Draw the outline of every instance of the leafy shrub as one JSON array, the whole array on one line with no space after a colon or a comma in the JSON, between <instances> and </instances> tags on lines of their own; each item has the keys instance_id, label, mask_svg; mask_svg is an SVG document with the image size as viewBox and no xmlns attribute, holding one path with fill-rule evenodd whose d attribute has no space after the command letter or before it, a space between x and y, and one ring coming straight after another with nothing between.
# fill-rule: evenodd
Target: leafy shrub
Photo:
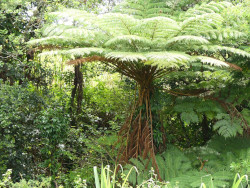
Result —
<instances>
[{"instance_id":1,"label":"leafy shrub","mask_svg":"<svg viewBox=\"0 0 250 188\"><path fill-rule=\"evenodd\" d=\"M0 157L1 164L0 169L0 173L3 174L7 169L13 169L12 180L17 181L22 177L28 179L32 178L38 174L45 173L48 175L52 175L57 173L60 166L58 162L62 155L66 156L66 152L63 148L68 132L68 117L63 106L53 98L53 94L45 97L51 97L47 100L44 100L45 96L39 91L31 85L25 87L18 85L10 86L5 84L1 84L0 93L0 132L1 136L0 149L1 156Z\"/></svg>"},{"instance_id":2,"label":"leafy shrub","mask_svg":"<svg viewBox=\"0 0 250 188\"><path fill-rule=\"evenodd\" d=\"M35 91L31 88L25 88L18 85L11 86L0 83L1 84L0 91L0 132L1 136L0 149L0 160L2 164L0 166L0 173L3 174L7 168L13 169L13 179L17 180L21 173L23 177L30 176L35 172L35 162L32 158L32 154L37 155L37 151L39 151L39 132L34 124L34 120L39 116L39 112L43 106L44 102L41 96Z\"/></svg>"},{"instance_id":3,"label":"leafy shrub","mask_svg":"<svg viewBox=\"0 0 250 188\"><path fill-rule=\"evenodd\" d=\"M11 178L12 170L10 169L8 169L4 175L3 173L3 176L2 181L0 178L0 188L7 188L5 187L18 188L50 188L51 186L51 178L42 178L39 180L32 180L26 181L25 179L21 179L21 181L16 183L13 183Z\"/></svg>"}]
</instances>

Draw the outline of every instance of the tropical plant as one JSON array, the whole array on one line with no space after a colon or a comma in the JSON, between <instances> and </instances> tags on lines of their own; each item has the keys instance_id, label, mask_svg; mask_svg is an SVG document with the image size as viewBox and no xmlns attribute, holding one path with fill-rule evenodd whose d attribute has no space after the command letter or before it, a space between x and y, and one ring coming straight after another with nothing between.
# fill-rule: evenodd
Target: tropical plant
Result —
<instances>
[{"instance_id":1,"label":"tropical plant","mask_svg":"<svg viewBox=\"0 0 250 188\"><path fill-rule=\"evenodd\" d=\"M116 187L127 188L131 188L131 187L128 182L128 178L131 172L134 171L138 173L136 167L132 166L126 175L125 173L124 175L122 166L120 164L119 166L121 169L122 170L120 174L122 181L120 182L117 181L117 167L115 167L114 172L110 170L110 166L108 165L105 167L104 168L102 164L101 170L101 174L100 179L101 177L101 183L99 180L98 170L96 166L93 167L95 180L95 184L96 188L112 188Z\"/></svg>"},{"instance_id":2,"label":"tropical plant","mask_svg":"<svg viewBox=\"0 0 250 188\"><path fill-rule=\"evenodd\" d=\"M185 174L192 170L191 162L190 161L180 150L173 146L169 145L164 153L160 154L161 155L156 155L156 160L159 167L159 170L161 178L166 181L170 181L170 180L183 174ZM131 164L127 164L125 167L124 173L127 174L130 168L131 169L135 165L139 172L139 174L132 172L130 176L129 177L129 181L134 185L139 185L143 183L143 181L150 179L151 175L148 170L152 168L152 161L148 159L144 160L140 157L137 159L134 158L129 160Z\"/></svg>"},{"instance_id":3,"label":"tropical plant","mask_svg":"<svg viewBox=\"0 0 250 188\"><path fill-rule=\"evenodd\" d=\"M136 81L138 90L138 98L135 102L130 115L121 129L119 134L120 136L119 140L122 144L120 148L120 161L128 161L128 159L133 157L137 158L140 154L144 158L150 155L152 159L152 163L158 175L160 175L159 169L156 162L153 138L154 116L151 109L151 101L155 88L155 81L169 74L174 75L175 72L182 71L181 73L187 71L192 72L207 65L214 66L221 68L227 68L227 71L234 69L238 71L242 70L239 66L225 61L220 53L241 57L246 59L250 59L250 54L242 50L226 46L222 42L224 37L211 37L207 35L208 31L212 33L216 30L224 29L224 19L219 12L233 5L227 2L222 2L216 3L212 2L207 6L201 6L202 11L188 11L183 15L183 20L179 21L166 17L161 16L143 19L137 19L132 16L118 13L112 13L97 15L77 10L64 10L50 14L50 21L41 31L43 38L32 40L28 43L36 51L44 51L38 55L45 58L50 56L59 55L65 57L68 61L68 65L75 65L77 73L81 63L100 61L114 68L122 74ZM170 94L183 96L205 96L212 98L209 94L214 90L205 88L201 89L197 88L188 91L181 88L175 89L166 89ZM243 36L232 30L231 38L238 38ZM72 24L58 24L59 20L69 21ZM213 68L208 71L213 72Z\"/></svg>"},{"instance_id":4,"label":"tropical plant","mask_svg":"<svg viewBox=\"0 0 250 188\"><path fill-rule=\"evenodd\" d=\"M243 186L242 182L245 180L246 180L246 185L247 183L246 187L248 187L249 186L248 181L248 176L246 175L241 176L237 173L235 176L234 181L232 187L233 188L237 188L241 185L242 188ZM238 177L238 181L237 179Z\"/></svg>"},{"instance_id":5,"label":"tropical plant","mask_svg":"<svg viewBox=\"0 0 250 188\"><path fill-rule=\"evenodd\" d=\"M201 183L203 183L207 186L214 187L227 187L233 185L233 178L234 174L245 174L247 176L249 172L249 151L248 147L249 143L249 139L245 138L231 138L227 139L216 136L208 144L202 147L192 148L182 151L172 146L168 146L166 151L164 153L156 155L157 164L158 164L161 177L166 182L171 182L168 186L177 184L181 187L200 187ZM147 172L152 168L152 160L144 160L140 157L137 159L130 159L131 164L127 164L124 168L125 175L131 167L135 165L139 172L139 173L132 172L129 177L129 181L133 186L143 184L141 183L151 178L151 174ZM240 168L234 168L239 161L241 164ZM247 184L247 181L242 181L243 177L239 182L242 182L242 185Z\"/></svg>"}]
</instances>

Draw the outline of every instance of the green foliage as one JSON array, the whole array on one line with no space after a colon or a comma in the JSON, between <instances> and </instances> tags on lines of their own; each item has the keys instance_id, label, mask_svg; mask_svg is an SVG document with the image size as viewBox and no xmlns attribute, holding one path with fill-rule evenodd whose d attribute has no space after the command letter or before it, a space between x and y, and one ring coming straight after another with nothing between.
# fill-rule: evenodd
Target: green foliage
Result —
<instances>
[{"instance_id":1,"label":"green foliage","mask_svg":"<svg viewBox=\"0 0 250 188\"><path fill-rule=\"evenodd\" d=\"M60 161L62 156L67 157L67 152L63 149L68 133L68 118L63 105L52 100L45 100L43 94L31 85L26 88L18 85L10 86L5 84L1 84L0 95L0 118L1 140L0 144L1 156L1 160L2 164L0 170L2 174L7 169L13 169L12 179L16 181L22 177L28 179L39 173L44 172L52 175L56 174L61 166L61 162Z\"/></svg>"},{"instance_id":2,"label":"green foliage","mask_svg":"<svg viewBox=\"0 0 250 188\"><path fill-rule=\"evenodd\" d=\"M23 178L20 182L14 183L13 183L11 178L12 170L10 169L9 168L5 174L3 174L3 179L0 179L0 188L4 188L8 187L15 188L21 188L19 187L26 188L40 188L47 187L47 188L51 187L51 182L50 178L41 178L41 180L31 180L27 181L24 179Z\"/></svg>"},{"instance_id":3,"label":"green foliage","mask_svg":"<svg viewBox=\"0 0 250 188\"><path fill-rule=\"evenodd\" d=\"M208 142L207 146L201 147L193 148L188 151L188 154L189 158L194 159L194 158L199 157L203 160L207 160L204 167L210 173L212 173L223 170L228 171L233 170L234 173L247 173L249 166L248 162L249 158L249 147L248 147L250 142L249 138L229 138L225 139L224 137L215 136L213 139ZM241 168L230 166L233 164L237 164L241 163L245 165L240 167ZM193 162L193 166L200 166L200 161L197 160ZM240 171L235 171L238 170Z\"/></svg>"},{"instance_id":4,"label":"green foliage","mask_svg":"<svg viewBox=\"0 0 250 188\"><path fill-rule=\"evenodd\" d=\"M224 49L224 46L214 46L215 42L206 40L200 32L204 31L208 32L208 28L218 28L222 26L223 18L217 13L206 13L198 15L194 12L188 12L184 20L178 22L172 19L163 17L157 17L146 19L140 21L131 16L114 13L105 14L100 16L77 11L78 14L73 14L65 9L64 13L79 23L74 26L60 25L49 26L49 33L46 26L42 32L45 38L32 40L28 44L35 46L44 46L48 45L65 47L69 46L73 49L67 50L59 50L53 53L62 55L71 54L66 58L73 59L83 57L96 55L103 56L110 59L135 62L140 63L144 62L153 66L157 66L160 68L180 67L178 64L183 65L193 61L187 54L174 52L172 51L184 52L188 53L188 48L197 49L203 47L211 48L215 52L222 50L226 50L241 55L250 56L247 52L232 48ZM198 58L201 62L217 66L229 66L222 61L202 56ZM56 15L55 21L66 16L57 11L50 16ZM227 7L227 3L213 3L213 6L223 7ZM78 31L82 24L84 25L84 32L88 32L83 35ZM148 53L129 53L129 51L136 52L144 51ZM87 48L97 46L105 49ZM79 36L71 35L75 31ZM80 46L86 48L74 48ZM156 54L153 51L161 51Z\"/></svg>"},{"instance_id":5,"label":"green foliage","mask_svg":"<svg viewBox=\"0 0 250 188\"><path fill-rule=\"evenodd\" d=\"M233 179L232 178L235 173L245 174L249 173L249 139L241 138L231 138L226 140L222 137L215 137L206 146L198 148L191 148L183 152L172 146L168 147L164 153L156 156L159 167L161 178L166 181L170 181L172 186L177 184L181 187L200 187L201 183L203 183L207 186L218 187L227 187L233 183ZM140 159L131 159L130 164L125 167L125 174L133 166L137 167L139 174L131 173L128 180L134 185L141 184L142 182L150 177L147 169L151 169L151 161Z\"/></svg>"},{"instance_id":6,"label":"green foliage","mask_svg":"<svg viewBox=\"0 0 250 188\"><path fill-rule=\"evenodd\" d=\"M240 124L240 120L231 120L228 114L218 114L216 117L219 121L216 122L213 128L216 130L218 129L218 133L226 138L236 136L237 133L241 134L243 133L243 129L241 125ZM228 122L232 121L231 122L231 123Z\"/></svg>"},{"instance_id":7,"label":"green foliage","mask_svg":"<svg viewBox=\"0 0 250 188\"><path fill-rule=\"evenodd\" d=\"M241 176L238 174L236 174L234 180L232 187L232 188L236 188L240 186L240 185L243 186L244 186L243 184L244 182L247 188L249 186L248 181L248 176L246 175ZM237 179L238 177L238 181Z\"/></svg>"},{"instance_id":8,"label":"green foliage","mask_svg":"<svg viewBox=\"0 0 250 188\"><path fill-rule=\"evenodd\" d=\"M8 81L12 84L18 80L21 84L27 77L27 73L26 71L30 68L26 60L28 55L25 43L34 35L34 30L40 26L42 18L44 11L45 4L43 2L39 3L35 1L28 0L8 1L0 1L0 22L2 23L0 27L0 44L1 48L0 63L0 67L1 69L0 74L0 78L4 81ZM30 11L27 9L30 9L36 7L39 11ZM13 23L15 23L15 27L13 27ZM33 17L29 16L32 15Z\"/></svg>"},{"instance_id":9,"label":"green foliage","mask_svg":"<svg viewBox=\"0 0 250 188\"><path fill-rule=\"evenodd\" d=\"M198 1L188 0L184 1L180 0L176 1L172 0L167 1L167 2L163 0L158 1L152 0L145 0L147 1L138 0L136 1L128 0L122 2L115 7L113 9L114 12L119 12L127 14L133 15L137 18L148 18L160 16L165 17L170 17L179 15L182 11L187 9L197 3L201 3Z\"/></svg>"},{"instance_id":10,"label":"green foliage","mask_svg":"<svg viewBox=\"0 0 250 188\"><path fill-rule=\"evenodd\" d=\"M186 91L199 90L204 92L193 94L182 94L185 96L190 96L205 97L209 94L213 95L206 98L217 101L215 105L216 113L212 110L199 113L195 110L182 112L179 114L182 121L188 124L193 123L199 124L205 117L215 124L214 130L218 130L218 132L226 137L242 134L247 125L243 119L239 115L240 111L231 108L236 108L234 104L229 108L224 106L223 110L216 106L225 104L225 97L220 99L212 94L219 94L221 88L225 91L226 86L235 82L235 77L229 68L240 70L242 69L235 64L245 64L250 56L248 52L235 48L226 40L224 41L220 32L217 36L215 31L222 32L225 38L237 39L242 35L228 28L224 18L222 17L221 12L234 5L230 3L226 2L209 2L190 9L181 15L180 19L160 16L146 19L143 15L139 20L130 15L115 13L110 13L102 15L96 15L81 11L75 14L66 10L64 12L77 23L73 26L63 25L58 25L50 26L48 31L47 26L43 29L42 34L45 38L38 39L28 42L32 46L38 46L46 48L47 45L57 48L64 48L50 53L52 55L58 54L66 58L72 64L90 61L101 61L111 64L121 73L135 80L140 83L142 78L136 71L143 71L143 67L146 68L154 67L160 70L162 79L165 83L173 81L174 86L168 87L172 90ZM78 34L83 25L86 39L68 35L75 30ZM51 14L51 19L55 21L63 18L66 16L59 11ZM140 5L140 1L134 3L127 0L124 5L136 10ZM222 113L230 115L230 118L225 118L221 121L216 116L220 111ZM169 94L181 96L182 92L169 91ZM243 59L240 61L234 61L229 59L234 57ZM227 67L226 71L211 66L216 66L222 68ZM193 102L197 103L201 100L193 98ZM65 38L64 34L67 35L65 42L60 39ZM168 73L172 72L164 77L164 73ZM237 120L232 121L235 115ZM216 125L213 120L218 120ZM231 111L236 111L236 115ZM47 39L48 33L51 33ZM156 73L153 78L157 77ZM147 2L149 6L151 2ZM70 33L66 31L70 29Z\"/></svg>"},{"instance_id":11,"label":"green foliage","mask_svg":"<svg viewBox=\"0 0 250 188\"><path fill-rule=\"evenodd\" d=\"M59 106L47 106L46 110L41 111L39 117L35 120L35 124L36 124L40 133L41 138L42 137L41 141L43 145L40 149L40 151L44 161L40 164L42 168L47 168L49 172L49 174L53 179L58 173L60 168L62 168L62 167L59 161L60 161L63 155L67 154L68 153L64 150L65 146L66 137L68 132L69 117L63 113L66 110Z\"/></svg>"},{"instance_id":12,"label":"green foliage","mask_svg":"<svg viewBox=\"0 0 250 188\"><path fill-rule=\"evenodd\" d=\"M191 170L191 164L188 158L184 156L184 155L181 151L176 148L172 146L169 146L165 152L161 154L156 156L156 160L159 167L160 176L164 179L162 180L168 181L172 180L174 178L186 173ZM145 180L149 179L149 175L148 171L152 166L152 162L147 160L144 160L141 158L137 159L132 159L130 160L131 164L127 165L125 168L125 174L127 173L132 166L137 166L136 167L140 173L138 174L132 172L130 176L129 175L129 180L133 185L140 184Z\"/></svg>"},{"instance_id":13,"label":"green foliage","mask_svg":"<svg viewBox=\"0 0 250 188\"><path fill-rule=\"evenodd\" d=\"M132 104L132 89L139 88L128 77L139 83L146 81L151 77L144 75L149 69L156 69L156 77L153 73L151 108L153 116L154 138L156 153L165 150L164 144L169 142L182 147L182 151L169 145L165 152L156 156L161 177L169 182L159 182L152 167L152 162L141 158L131 160L125 172L131 170L132 165L136 165L140 173L131 171L130 182L140 187L154 187L158 186L177 187L200 187L202 183L211 187L222 187L237 186L241 183L245 186L247 182L238 176L233 181L232 177L236 173L243 175L249 173L249 140L236 137L248 128L249 120L249 46L249 14L247 1L238 4L226 2L202 1L191 0L163 1L147 0L125 1L113 9L115 13L99 14L88 13L97 8L102 1L56 1L52 3L48 1L10 1L2 0L0 4L0 80L0 117L0 174L5 173L7 169L13 169L13 173L7 172L0 181L0 187L48 187L52 186L79 187L94 186L93 166L102 163L113 165L118 150L112 147L117 139L117 132L124 122L127 111ZM76 63L87 62L85 58L111 65L110 69L97 63L82 66L84 88L81 114L76 115L69 112L70 100L73 78L72 68L65 68L64 62ZM102 182L111 183L111 171L102 168ZM118 187L131 187L127 182L127 175L122 174L117 175L123 182L116 181ZM216 137L203 147L191 148L187 150L183 148L205 144L215 132L227 138ZM70 128L70 122L77 115L76 125ZM26 41L34 48L30 50L26 50ZM127 77L112 73L117 70ZM44 174L48 178L38 178L39 174ZM201 162L205 160L209 160L202 167ZM45 14L46 10L55 12ZM29 41L31 37L40 38ZM89 6L87 11L81 10ZM77 9L65 9L64 7Z\"/></svg>"},{"instance_id":14,"label":"green foliage","mask_svg":"<svg viewBox=\"0 0 250 188\"><path fill-rule=\"evenodd\" d=\"M17 85L13 86L9 86L1 83L0 96L0 118L1 140L0 145L1 155L0 160L2 164L0 170L1 175L7 168L13 169L13 179L15 180L21 173L24 177L29 176L33 173L34 168L34 163L32 162L30 152L35 151L39 148L38 146L39 142L36 138L39 133L34 127L34 120L39 116L39 112L42 107L44 102L37 92L34 91L33 88L26 89L21 87Z\"/></svg>"}]
</instances>

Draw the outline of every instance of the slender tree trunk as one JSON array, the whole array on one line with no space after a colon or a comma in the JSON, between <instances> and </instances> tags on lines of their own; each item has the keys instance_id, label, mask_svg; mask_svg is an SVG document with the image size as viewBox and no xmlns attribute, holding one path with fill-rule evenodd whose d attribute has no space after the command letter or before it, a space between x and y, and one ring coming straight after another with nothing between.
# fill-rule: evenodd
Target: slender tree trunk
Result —
<instances>
[{"instance_id":1,"label":"slender tree trunk","mask_svg":"<svg viewBox=\"0 0 250 188\"><path fill-rule=\"evenodd\" d=\"M75 71L74 84L74 88L72 89L71 98L70 112L71 116L71 126L75 126L74 127L78 124L76 124L77 120L75 116L75 115L79 115L82 111L81 106L83 98L83 75L81 71L81 66L79 65L75 65ZM75 99L76 97L76 101L75 103ZM76 112L76 113L74 112L75 110ZM76 106L75 104L76 102Z\"/></svg>"}]
</instances>

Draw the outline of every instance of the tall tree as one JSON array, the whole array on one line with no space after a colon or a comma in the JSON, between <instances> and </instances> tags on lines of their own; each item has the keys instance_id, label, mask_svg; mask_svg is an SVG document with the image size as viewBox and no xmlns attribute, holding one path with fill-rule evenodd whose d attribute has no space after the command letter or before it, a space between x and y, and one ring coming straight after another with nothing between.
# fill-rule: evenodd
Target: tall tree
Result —
<instances>
[{"instance_id":1,"label":"tall tree","mask_svg":"<svg viewBox=\"0 0 250 188\"><path fill-rule=\"evenodd\" d=\"M120 137L119 141L123 144L120 148L120 161L127 161L132 157L137 157L141 154L144 158L150 155L157 172L159 174L155 158L155 148L153 139L154 117L151 108L152 104L151 102L155 89L155 80L170 74L175 75L182 74L186 71L195 71L194 68L199 68L213 66L217 66L216 70L224 67L228 71L234 70L238 71L242 70L238 65L224 61L219 52L225 52L240 57L250 59L250 54L245 51L222 45L220 42L224 35L220 34L228 31L223 26L224 20L220 12L233 5L227 2L216 3L212 2L186 12L181 21L177 21L171 18L165 16L137 19L131 16L125 14L111 13L100 15L91 14L81 11L64 10L52 13L53 21L49 23L43 28L42 33L43 38L30 41L29 44L38 50L46 50L39 56L62 55L68 59L68 65L77 65L88 62L99 61L113 67L119 72L136 81L138 88L138 95L130 114L120 131ZM209 89L195 89L182 91L183 88L179 88L179 91L170 89L168 92L173 94L184 93L184 95L208 95ZM231 33L230 38L239 37L240 32L230 30ZM218 37L211 37L217 29L221 32ZM57 24L61 20L72 24ZM214 72L211 68L209 72Z\"/></svg>"}]
</instances>

